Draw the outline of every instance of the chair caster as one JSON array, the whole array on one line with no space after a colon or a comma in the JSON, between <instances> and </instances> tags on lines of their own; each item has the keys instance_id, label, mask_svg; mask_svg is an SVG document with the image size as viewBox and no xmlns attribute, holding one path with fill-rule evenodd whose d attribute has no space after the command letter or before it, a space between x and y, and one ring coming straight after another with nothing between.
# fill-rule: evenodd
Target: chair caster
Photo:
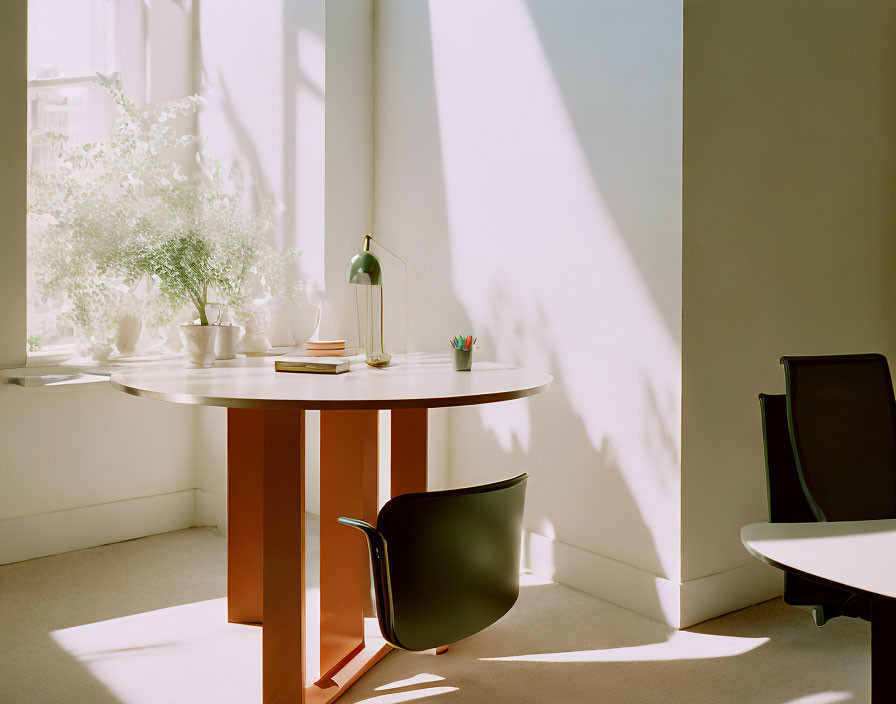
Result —
<instances>
[{"instance_id":1,"label":"chair caster","mask_svg":"<svg viewBox=\"0 0 896 704\"><path fill-rule=\"evenodd\" d=\"M826 624L828 617L825 613L825 609L824 605L817 605L812 608L812 616L816 627L821 628Z\"/></svg>"}]
</instances>

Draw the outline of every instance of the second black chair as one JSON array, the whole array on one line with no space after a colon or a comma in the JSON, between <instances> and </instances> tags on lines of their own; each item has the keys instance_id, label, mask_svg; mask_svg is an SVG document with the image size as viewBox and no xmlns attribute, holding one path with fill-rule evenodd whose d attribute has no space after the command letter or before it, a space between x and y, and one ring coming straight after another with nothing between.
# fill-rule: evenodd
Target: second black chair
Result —
<instances>
[{"instance_id":1,"label":"second black chair","mask_svg":"<svg viewBox=\"0 0 896 704\"><path fill-rule=\"evenodd\" d=\"M879 354L805 357L783 357L787 389L787 414L797 468L808 503L815 517L822 521L836 521L896 518L896 399L886 358Z\"/></svg>"}]
</instances>

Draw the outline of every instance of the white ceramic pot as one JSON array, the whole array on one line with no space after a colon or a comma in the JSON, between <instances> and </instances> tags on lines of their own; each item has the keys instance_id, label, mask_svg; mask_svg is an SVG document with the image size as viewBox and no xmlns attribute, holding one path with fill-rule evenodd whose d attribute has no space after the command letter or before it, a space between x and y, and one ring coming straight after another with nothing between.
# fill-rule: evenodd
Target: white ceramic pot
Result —
<instances>
[{"instance_id":1,"label":"white ceramic pot","mask_svg":"<svg viewBox=\"0 0 896 704\"><path fill-rule=\"evenodd\" d=\"M184 346L185 366L189 368L199 368L212 367L216 358L215 351L215 342L218 326L183 324L180 330L180 335Z\"/></svg>"},{"instance_id":2,"label":"white ceramic pot","mask_svg":"<svg viewBox=\"0 0 896 704\"><path fill-rule=\"evenodd\" d=\"M241 330L239 326L231 325L221 325L217 327L217 331L215 341L215 355L218 360L227 360L235 358Z\"/></svg>"}]
</instances>

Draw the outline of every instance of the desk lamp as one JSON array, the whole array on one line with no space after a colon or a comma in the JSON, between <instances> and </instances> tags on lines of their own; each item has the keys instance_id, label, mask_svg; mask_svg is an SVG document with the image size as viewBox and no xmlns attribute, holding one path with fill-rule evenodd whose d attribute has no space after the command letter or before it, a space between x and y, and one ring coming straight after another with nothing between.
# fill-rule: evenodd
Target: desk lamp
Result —
<instances>
[{"instance_id":1,"label":"desk lamp","mask_svg":"<svg viewBox=\"0 0 896 704\"><path fill-rule=\"evenodd\" d=\"M363 249L351 259L348 275L348 283L356 285L356 299L359 335L359 345L364 348L366 363L373 367L387 367L391 360L391 355L383 349L383 307L382 270L379 260L370 250L371 243L374 242L405 265L406 275L405 287L407 297L407 263L398 255L380 242L374 239L371 234L365 234Z\"/></svg>"}]
</instances>

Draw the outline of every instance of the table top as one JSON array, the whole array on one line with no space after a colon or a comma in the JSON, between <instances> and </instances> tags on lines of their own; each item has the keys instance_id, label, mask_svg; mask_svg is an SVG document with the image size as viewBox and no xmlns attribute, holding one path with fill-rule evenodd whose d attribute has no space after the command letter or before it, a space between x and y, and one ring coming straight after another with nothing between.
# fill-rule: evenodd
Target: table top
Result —
<instances>
[{"instance_id":1,"label":"table top","mask_svg":"<svg viewBox=\"0 0 896 704\"><path fill-rule=\"evenodd\" d=\"M751 554L766 563L779 568L785 568L847 586L863 592L896 598L896 519L881 520L804 523L758 523L745 526L741 532L742 542Z\"/></svg>"},{"instance_id":2,"label":"table top","mask_svg":"<svg viewBox=\"0 0 896 704\"><path fill-rule=\"evenodd\" d=\"M363 361L353 361L351 371L341 374L274 372L274 358L250 358L221 362L209 369L191 369L170 367L138 369L115 373L110 377L113 387L132 395L178 403L255 409L274 408L315 409L323 410L429 408L481 404L522 398L546 391L553 377L546 373L499 363L474 362L471 372L454 372L448 355L396 355L389 367L382 369L369 368Z\"/></svg>"}]
</instances>

